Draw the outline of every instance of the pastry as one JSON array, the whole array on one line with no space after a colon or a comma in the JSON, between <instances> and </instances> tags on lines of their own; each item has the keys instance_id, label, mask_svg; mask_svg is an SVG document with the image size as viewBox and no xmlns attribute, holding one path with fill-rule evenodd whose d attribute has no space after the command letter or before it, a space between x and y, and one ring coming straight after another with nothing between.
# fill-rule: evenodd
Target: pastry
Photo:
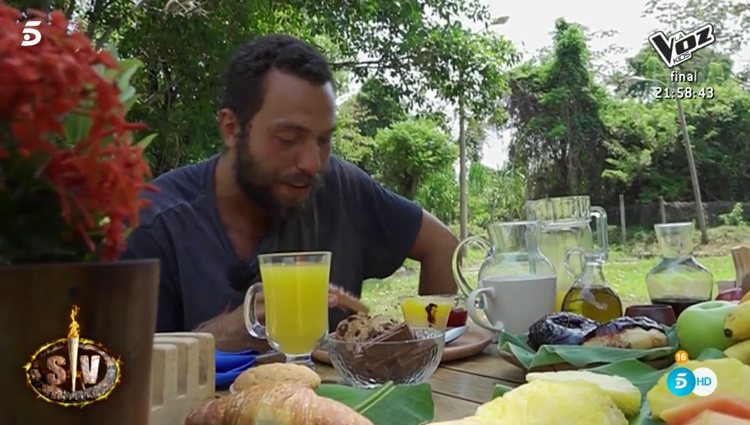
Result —
<instances>
[{"instance_id":1,"label":"pastry","mask_svg":"<svg viewBox=\"0 0 750 425\"><path fill-rule=\"evenodd\" d=\"M662 326L657 322L647 317L626 317L617 318L599 326L584 336L582 345L587 346L603 346L620 348L643 349L647 349L666 346L668 344L666 332Z\"/></svg>"},{"instance_id":2,"label":"pastry","mask_svg":"<svg viewBox=\"0 0 750 425\"><path fill-rule=\"evenodd\" d=\"M309 387L293 382L272 383L268 382L254 386L247 390L212 400L190 412L185 420L184 425L373 425L371 421L346 405L334 400L319 396Z\"/></svg>"},{"instance_id":3,"label":"pastry","mask_svg":"<svg viewBox=\"0 0 750 425\"><path fill-rule=\"evenodd\" d=\"M253 367L244 371L238 376L233 385L235 392L243 391L255 386L263 383L296 382L308 388L315 389L321 384L321 378L311 369L302 365L287 363L272 363Z\"/></svg>"},{"instance_id":4,"label":"pastry","mask_svg":"<svg viewBox=\"0 0 750 425\"><path fill-rule=\"evenodd\" d=\"M529 344L534 350L538 350L541 346L546 344L555 345L578 345L582 343L586 335L597 327L597 322L588 318L577 314L566 312L559 312L546 315L530 326L528 336Z\"/></svg>"}]
</instances>

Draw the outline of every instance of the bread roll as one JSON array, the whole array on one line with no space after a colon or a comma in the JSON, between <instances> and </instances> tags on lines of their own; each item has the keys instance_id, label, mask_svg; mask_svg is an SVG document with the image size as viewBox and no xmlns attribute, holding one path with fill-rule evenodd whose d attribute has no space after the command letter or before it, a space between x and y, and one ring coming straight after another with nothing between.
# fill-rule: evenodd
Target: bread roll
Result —
<instances>
[{"instance_id":1,"label":"bread roll","mask_svg":"<svg viewBox=\"0 0 750 425\"><path fill-rule=\"evenodd\" d=\"M242 372L234 382L233 387L235 392L243 391L252 388L253 386L265 383L295 382L312 389L316 389L321 383L321 378L312 370L306 366L290 363L272 363L253 367Z\"/></svg>"}]
</instances>

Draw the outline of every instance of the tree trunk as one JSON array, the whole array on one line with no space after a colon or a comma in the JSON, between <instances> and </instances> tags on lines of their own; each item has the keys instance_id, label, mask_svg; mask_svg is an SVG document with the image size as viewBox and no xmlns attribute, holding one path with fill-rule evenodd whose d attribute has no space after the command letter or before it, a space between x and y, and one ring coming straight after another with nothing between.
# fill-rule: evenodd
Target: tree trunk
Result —
<instances>
[{"instance_id":1,"label":"tree trunk","mask_svg":"<svg viewBox=\"0 0 750 425\"><path fill-rule=\"evenodd\" d=\"M467 238L468 217L467 204L467 169L466 171L467 153L465 136L465 113L462 97L459 100L459 152L460 156L459 179L460 201L460 239L463 240Z\"/></svg>"}]
</instances>

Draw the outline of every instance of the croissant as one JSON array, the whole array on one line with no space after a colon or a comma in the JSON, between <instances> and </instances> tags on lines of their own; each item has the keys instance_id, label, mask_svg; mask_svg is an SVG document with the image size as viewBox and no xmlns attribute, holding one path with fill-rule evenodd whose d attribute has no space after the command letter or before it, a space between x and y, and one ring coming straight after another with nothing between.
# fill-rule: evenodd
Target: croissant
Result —
<instances>
[{"instance_id":1,"label":"croissant","mask_svg":"<svg viewBox=\"0 0 750 425\"><path fill-rule=\"evenodd\" d=\"M185 425L374 425L371 421L347 406L337 401L319 396L310 388L296 383L284 382L282 383L266 383L255 385L249 389L213 400L189 413L185 421Z\"/></svg>"}]
</instances>

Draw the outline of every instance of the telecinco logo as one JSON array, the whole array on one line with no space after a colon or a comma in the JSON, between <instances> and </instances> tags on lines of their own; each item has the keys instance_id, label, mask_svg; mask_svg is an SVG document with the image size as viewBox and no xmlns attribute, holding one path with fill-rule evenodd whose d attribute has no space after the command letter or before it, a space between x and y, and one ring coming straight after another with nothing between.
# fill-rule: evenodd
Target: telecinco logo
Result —
<instances>
[{"instance_id":1,"label":"telecinco logo","mask_svg":"<svg viewBox=\"0 0 750 425\"><path fill-rule=\"evenodd\" d=\"M20 46L32 46L36 45L40 42L42 37L40 31L34 27L41 25L41 21L26 21L22 32L23 36L23 39Z\"/></svg>"},{"instance_id":2,"label":"telecinco logo","mask_svg":"<svg viewBox=\"0 0 750 425\"><path fill-rule=\"evenodd\" d=\"M673 394L680 397L692 394L702 397L712 394L717 388L718 384L716 375L711 369L705 368L698 368L693 370L683 367L677 367L670 372L666 382L668 390ZM683 351L678 351L675 356L678 364L682 364L688 361L687 353Z\"/></svg>"}]
</instances>

